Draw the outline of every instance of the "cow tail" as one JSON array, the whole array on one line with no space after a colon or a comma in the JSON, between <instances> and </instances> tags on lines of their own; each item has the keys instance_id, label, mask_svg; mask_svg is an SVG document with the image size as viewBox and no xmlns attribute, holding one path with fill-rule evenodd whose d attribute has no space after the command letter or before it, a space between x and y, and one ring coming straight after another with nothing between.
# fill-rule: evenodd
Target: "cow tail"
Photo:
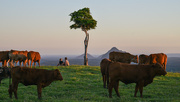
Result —
<instances>
[{"instance_id":1,"label":"cow tail","mask_svg":"<svg viewBox=\"0 0 180 102\"><path fill-rule=\"evenodd\" d=\"M107 68L106 72L106 76L107 84L107 89L109 86L109 66L111 63L110 61L107 65L107 66L106 70Z\"/></svg>"}]
</instances>

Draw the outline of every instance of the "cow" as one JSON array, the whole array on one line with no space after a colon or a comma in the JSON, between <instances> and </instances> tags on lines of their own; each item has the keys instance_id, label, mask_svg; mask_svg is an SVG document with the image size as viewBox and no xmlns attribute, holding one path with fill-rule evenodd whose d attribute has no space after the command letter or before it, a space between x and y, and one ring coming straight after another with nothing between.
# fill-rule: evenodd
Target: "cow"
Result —
<instances>
[{"instance_id":1,"label":"cow","mask_svg":"<svg viewBox=\"0 0 180 102\"><path fill-rule=\"evenodd\" d=\"M113 52L115 51L111 52L110 51L109 58L110 60L116 62L126 63L130 64L131 62L138 63L138 56L137 55L133 55L129 53L117 52Z\"/></svg>"},{"instance_id":2,"label":"cow","mask_svg":"<svg viewBox=\"0 0 180 102\"><path fill-rule=\"evenodd\" d=\"M22 63L22 61L25 68L27 61L27 57L28 51L20 51L14 50L10 50L9 52L10 64L12 68L14 66L13 62L15 62L19 61L21 67Z\"/></svg>"},{"instance_id":3,"label":"cow","mask_svg":"<svg viewBox=\"0 0 180 102\"><path fill-rule=\"evenodd\" d=\"M150 63L148 64L152 64L159 63L163 66L164 70L166 70L167 59L167 55L163 53L157 53L155 54L151 54L149 55Z\"/></svg>"},{"instance_id":4,"label":"cow","mask_svg":"<svg viewBox=\"0 0 180 102\"><path fill-rule=\"evenodd\" d=\"M127 64L123 64L119 62L112 62L109 66L108 68L109 72L110 81L108 90L109 92L109 97L112 98L112 92L113 86L118 97L120 97L120 95L118 91L119 84L119 80L120 81L126 84L135 83L136 83L135 91L134 96L135 98L138 91L139 89L140 93L140 96L143 97L142 93L143 91L143 87L144 87L153 82L153 78L156 76L166 75L167 73L163 68L163 66L162 65L158 63L151 65L137 65Z\"/></svg>"},{"instance_id":5,"label":"cow","mask_svg":"<svg viewBox=\"0 0 180 102\"><path fill-rule=\"evenodd\" d=\"M34 61L34 69L36 65L36 62L38 62L40 68L40 61L41 57L39 53L40 52L29 51L28 54L28 66L32 68L32 64ZM31 64L30 66L30 62L31 60Z\"/></svg>"},{"instance_id":6,"label":"cow","mask_svg":"<svg viewBox=\"0 0 180 102\"><path fill-rule=\"evenodd\" d=\"M0 51L0 62L2 62L2 67L7 67L7 63L9 59L9 55L8 57L9 51Z\"/></svg>"},{"instance_id":7,"label":"cow","mask_svg":"<svg viewBox=\"0 0 180 102\"><path fill-rule=\"evenodd\" d=\"M43 88L49 85L54 81L61 80L59 81L63 80L63 76L62 78L60 71L58 69L52 70L39 69L24 67L20 67L19 66L11 68L11 74L12 80L12 84L9 85L9 95L11 99L12 97L12 92L14 92L15 98L18 99L17 94L18 84L21 83L25 85L25 86L32 85L37 85L38 99L41 99L42 88Z\"/></svg>"},{"instance_id":8,"label":"cow","mask_svg":"<svg viewBox=\"0 0 180 102\"><path fill-rule=\"evenodd\" d=\"M139 56L139 64L150 64L150 59L148 55L142 54L140 55Z\"/></svg>"},{"instance_id":9,"label":"cow","mask_svg":"<svg viewBox=\"0 0 180 102\"><path fill-rule=\"evenodd\" d=\"M6 67L0 67L0 83L1 85L1 80L9 77L10 75L10 68Z\"/></svg>"},{"instance_id":10,"label":"cow","mask_svg":"<svg viewBox=\"0 0 180 102\"><path fill-rule=\"evenodd\" d=\"M101 72L103 79L103 87L106 88L106 81L107 83L107 89L109 84L109 79L107 79L107 68L111 62L111 60L104 58L106 59L102 59L102 61L100 63Z\"/></svg>"}]
</instances>

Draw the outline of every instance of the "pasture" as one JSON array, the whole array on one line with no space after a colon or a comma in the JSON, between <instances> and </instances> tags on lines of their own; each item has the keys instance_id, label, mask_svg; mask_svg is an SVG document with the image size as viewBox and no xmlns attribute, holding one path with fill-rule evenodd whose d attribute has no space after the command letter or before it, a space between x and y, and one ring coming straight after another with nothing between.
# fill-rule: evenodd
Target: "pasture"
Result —
<instances>
[{"instance_id":1,"label":"pasture","mask_svg":"<svg viewBox=\"0 0 180 102\"><path fill-rule=\"evenodd\" d=\"M120 82L119 89L119 93L120 91L121 98L117 97L114 90L113 91L113 95L112 93L113 98L109 98L108 95L108 90L103 88L102 76L101 75L99 66L89 66L74 65L70 66L57 66L59 67L53 66L42 66L41 68L50 70L58 68L60 71L63 77L63 81L57 81L53 82L48 86L43 89L42 90L42 100L38 100L37 92L37 88L35 85L29 86L25 86L21 84L19 84L18 90L17 92L19 100L14 99L14 94L12 99L9 98L8 89L9 83L9 79L6 79L2 80L2 84L0 86L0 101L5 102L13 101L14 102L29 102L40 101L47 102L51 101L56 102L62 101L60 102L85 102L83 101L92 102L145 102L179 102L180 100L180 73L173 73L167 72L169 73L165 76L159 76L154 78L154 82L145 87L144 86L143 94L144 98L140 98L140 95L138 91L137 97L134 97L135 85L136 84L131 84L125 85L124 83Z\"/></svg>"}]
</instances>

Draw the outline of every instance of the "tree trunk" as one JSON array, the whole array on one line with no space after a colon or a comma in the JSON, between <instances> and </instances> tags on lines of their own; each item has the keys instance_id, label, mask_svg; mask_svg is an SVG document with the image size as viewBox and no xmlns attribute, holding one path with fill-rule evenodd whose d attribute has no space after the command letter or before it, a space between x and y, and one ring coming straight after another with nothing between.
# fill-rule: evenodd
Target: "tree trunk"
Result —
<instances>
[{"instance_id":1,"label":"tree trunk","mask_svg":"<svg viewBox=\"0 0 180 102\"><path fill-rule=\"evenodd\" d=\"M85 31L86 35L84 42L85 47L84 60L84 65L88 65L88 64L87 51L89 38L89 33L88 35L87 31Z\"/></svg>"}]
</instances>

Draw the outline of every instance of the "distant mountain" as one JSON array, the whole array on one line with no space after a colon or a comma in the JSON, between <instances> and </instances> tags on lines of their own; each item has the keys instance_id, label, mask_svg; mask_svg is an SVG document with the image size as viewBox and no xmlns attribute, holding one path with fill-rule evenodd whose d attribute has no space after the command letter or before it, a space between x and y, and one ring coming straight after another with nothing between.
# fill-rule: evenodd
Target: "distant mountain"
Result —
<instances>
[{"instance_id":1,"label":"distant mountain","mask_svg":"<svg viewBox=\"0 0 180 102\"><path fill-rule=\"evenodd\" d=\"M180 53L167 53L167 56L170 57L180 57Z\"/></svg>"},{"instance_id":2,"label":"distant mountain","mask_svg":"<svg viewBox=\"0 0 180 102\"><path fill-rule=\"evenodd\" d=\"M180 62L179 64L180 60L180 57L168 57L167 62L166 68L167 66L166 71L171 72L179 72L180 74Z\"/></svg>"},{"instance_id":3,"label":"distant mountain","mask_svg":"<svg viewBox=\"0 0 180 102\"><path fill-rule=\"evenodd\" d=\"M120 50L115 47L112 47L108 52L104 54L99 56L98 59L110 58L109 57L109 53L115 51L116 52L120 52L127 53L127 52Z\"/></svg>"},{"instance_id":4,"label":"distant mountain","mask_svg":"<svg viewBox=\"0 0 180 102\"><path fill-rule=\"evenodd\" d=\"M80 55L74 58L77 59L84 59L84 54L83 54L81 55ZM94 59L96 58L91 55L87 53L88 60L89 59Z\"/></svg>"}]
</instances>

